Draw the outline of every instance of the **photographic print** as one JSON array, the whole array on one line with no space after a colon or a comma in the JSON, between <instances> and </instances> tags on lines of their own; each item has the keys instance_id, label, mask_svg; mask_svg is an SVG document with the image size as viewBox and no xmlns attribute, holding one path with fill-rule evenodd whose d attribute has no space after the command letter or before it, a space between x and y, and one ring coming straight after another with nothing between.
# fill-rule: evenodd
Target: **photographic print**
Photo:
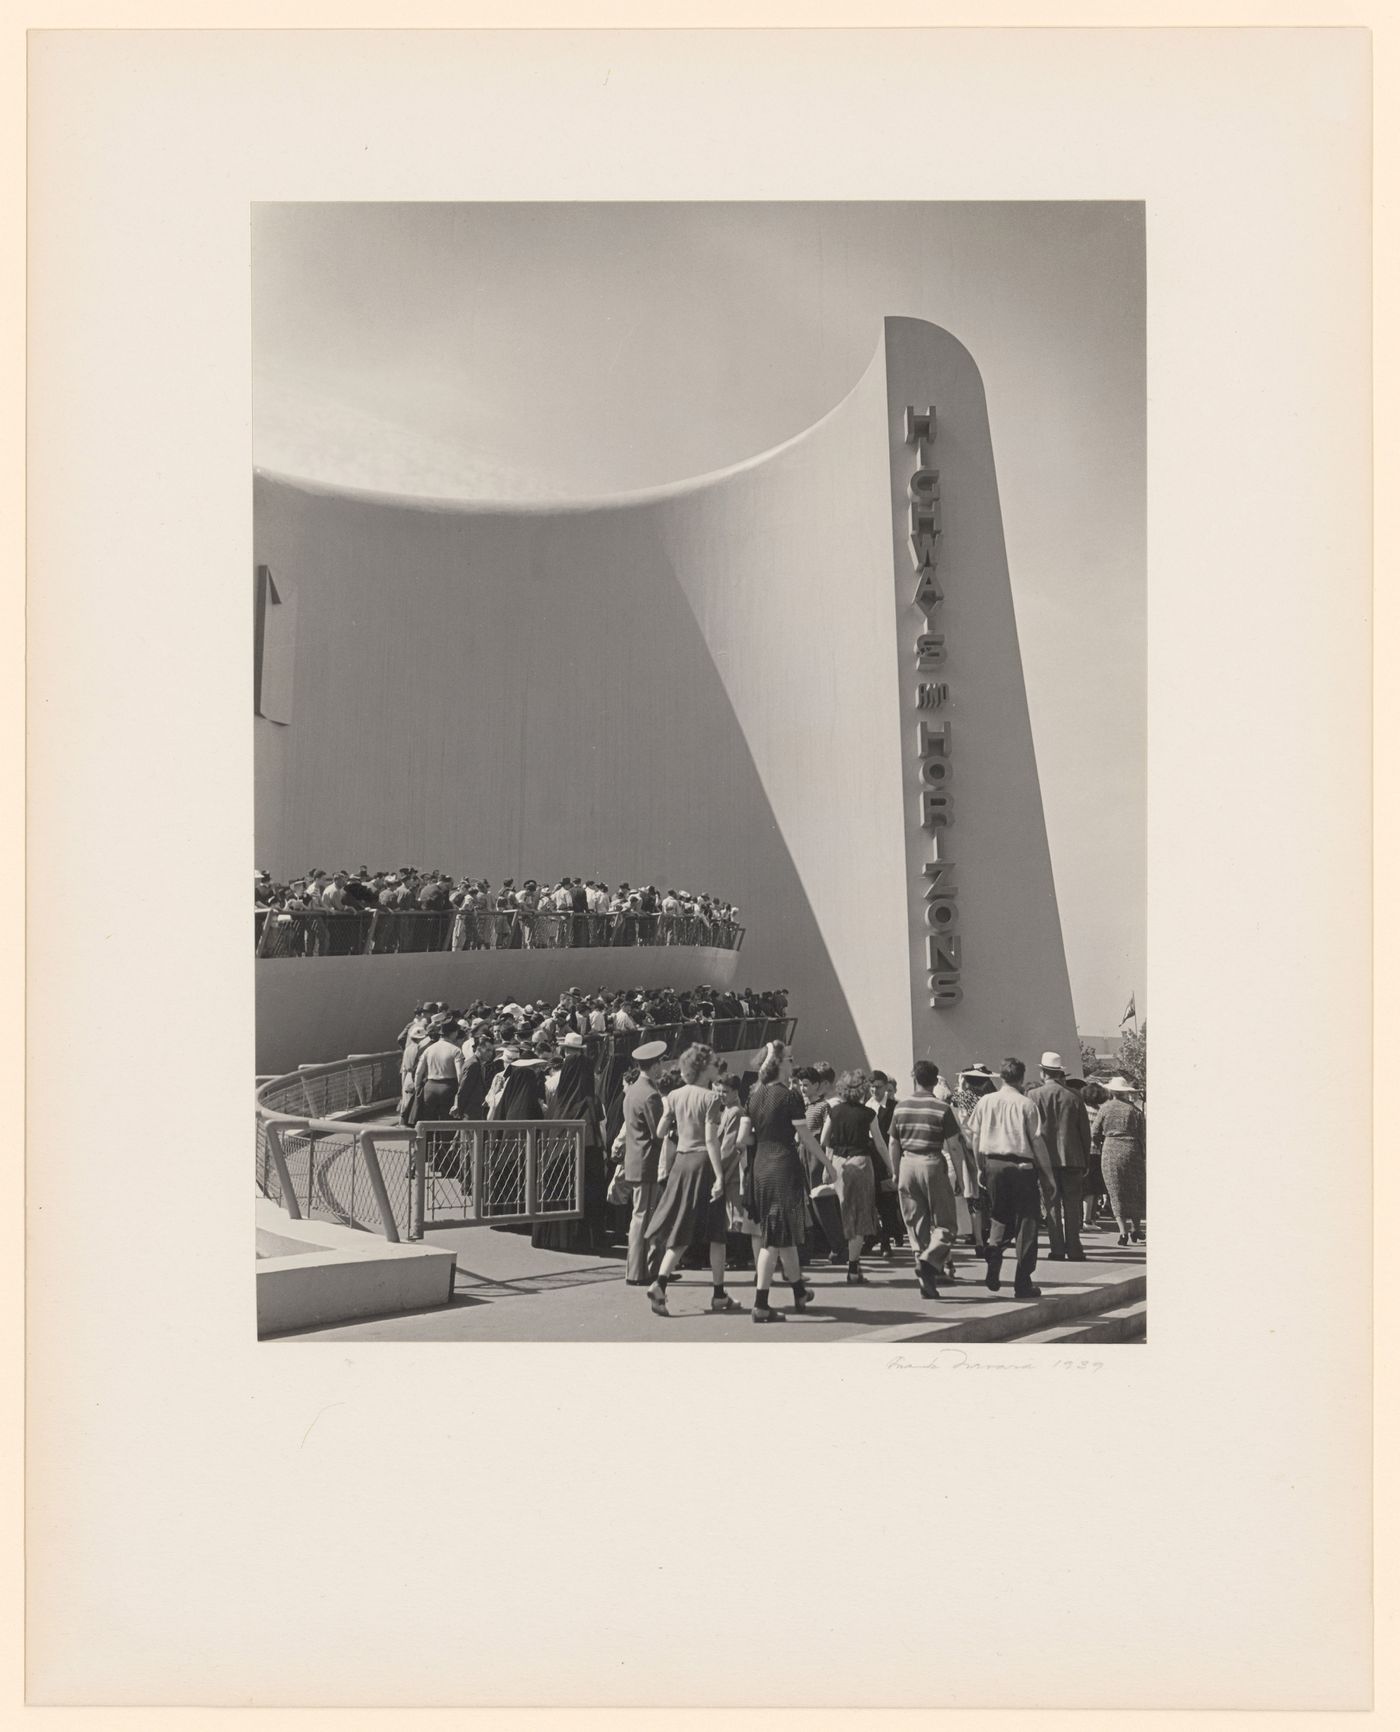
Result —
<instances>
[{"instance_id":1,"label":"photographic print","mask_svg":"<svg viewBox=\"0 0 1400 1732\"><path fill-rule=\"evenodd\" d=\"M1053 1353L1144 1339L1146 1324L1144 213L1140 203L1057 204L261 204L252 208L257 1292L259 1334L280 1339L1020 1343Z\"/></svg>"}]
</instances>

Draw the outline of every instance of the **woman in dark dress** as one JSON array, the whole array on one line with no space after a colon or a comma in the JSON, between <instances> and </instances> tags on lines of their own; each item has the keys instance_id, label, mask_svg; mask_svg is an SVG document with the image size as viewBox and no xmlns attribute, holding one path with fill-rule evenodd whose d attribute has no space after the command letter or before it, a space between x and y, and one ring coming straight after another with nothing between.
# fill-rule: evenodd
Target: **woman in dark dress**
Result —
<instances>
[{"instance_id":1,"label":"woman in dark dress","mask_svg":"<svg viewBox=\"0 0 1400 1732\"><path fill-rule=\"evenodd\" d=\"M478 1039L473 1043L473 1056L467 1060L458 1086L453 1117L460 1119L474 1121L485 1119L486 1114L486 1097L489 1081L488 1066L493 1053L489 1041Z\"/></svg>"},{"instance_id":2,"label":"woman in dark dress","mask_svg":"<svg viewBox=\"0 0 1400 1732\"><path fill-rule=\"evenodd\" d=\"M1085 1191L1083 1224L1085 1229L1097 1231L1100 1208L1106 1194L1102 1166L1102 1148L1091 1141L1091 1164ZM1081 1095L1088 1113L1091 1130L1108 1097L1106 1091L1097 1081L1087 1080L1083 1086Z\"/></svg>"},{"instance_id":3,"label":"woman in dark dress","mask_svg":"<svg viewBox=\"0 0 1400 1732\"><path fill-rule=\"evenodd\" d=\"M795 1310L803 1310L815 1294L802 1278L798 1255L805 1238L808 1198L801 1148L820 1160L806 1125L806 1102L785 1080L791 1064L782 1043L772 1043L765 1051L758 1068L758 1082L749 1092L746 1110L757 1143L748 1168L743 1202L746 1212L762 1228L757 1257L755 1305L752 1314L755 1323L783 1322L786 1318L769 1304L770 1287L780 1263L791 1286Z\"/></svg>"},{"instance_id":4,"label":"woman in dark dress","mask_svg":"<svg viewBox=\"0 0 1400 1732\"><path fill-rule=\"evenodd\" d=\"M576 1252L603 1248L605 1233L606 1188L601 1125L601 1110L592 1060L580 1035L574 1032L563 1037L560 1076L544 1115L551 1120L584 1120L584 1175L583 1218L579 1220L536 1223L531 1235L534 1247Z\"/></svg>"},{"instance_id":5,"label":"woman in dark dress","mask_svg":"<svg viewBox=\"0 0 1400 1732\"><path fill-rule=\"evenodd\" d=\"M532 1057L521 1057L517 1048L511 1048L503 1075L503 1086L491 1118L498 1120L539 1120L544 1117L545 1105L544 1079L548 1061ZM520 1233L532 1231L528 1225L511 1224L496 1227L492 1230ZM524 1213L524 1184L522 1163L520 1183L520 1212Z\"/></svg>"},{"instance_id":6,"label":"woman in dark dress","mask_svg":"<svg viewBox=\"0 0 1400 1732\"><path fill-rule=\"evenodd\" d=\"M548 1061L539 1058L518 1056L518 1049L511 1049L517 1051L517 1056L508 1060L504 1075L504 1081L497 1108L493 1117L500 1120L539 1120L545 1116L544 1077Z\"/></svg>"}]
</instances>

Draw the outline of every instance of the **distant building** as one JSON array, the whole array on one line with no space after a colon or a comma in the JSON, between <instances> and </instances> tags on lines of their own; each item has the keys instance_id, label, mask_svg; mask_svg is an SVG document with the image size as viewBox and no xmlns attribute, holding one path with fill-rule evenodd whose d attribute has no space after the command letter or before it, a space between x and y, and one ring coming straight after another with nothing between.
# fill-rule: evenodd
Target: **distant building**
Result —
<instances>
[{"instance_id":1,"label":"distant building","mask_svg":"<svg viewBox=\"0 0 1400 1732\"><path fill-rule=\"evenodd\" d=\"M1091 1047L1100 1057L1116 1057L1122 1049L1122 1034L1091 1034L1079 1033L1080 1042Z\"/></svg>"}]
</instances>

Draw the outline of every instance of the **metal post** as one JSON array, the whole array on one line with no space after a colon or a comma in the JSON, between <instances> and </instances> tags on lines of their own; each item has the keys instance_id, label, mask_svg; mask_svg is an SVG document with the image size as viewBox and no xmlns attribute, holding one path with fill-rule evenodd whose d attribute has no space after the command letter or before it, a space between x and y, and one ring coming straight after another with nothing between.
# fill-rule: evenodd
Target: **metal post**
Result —
<instances>
[{"instance_id":1,"label":"metal post","mask_svg":"<svg viewBox=\"0 0 1400 1732\"><path fill-rule=\"evenodd\" d=\"M414 1132L413 1149L413 1212L410 1225L410 1236L419 1238L423 1236L426 1217L426 1192L428 1144L426 1127L421 1126Z\"/></svg>"},{"instance_id":2,"label":"metal post","mask_svg":"<svg viewBox=\"0 0 1400 1732\"><path fill-rule=\"evenodd\" d=\"M315 1160L317 1144L317 1134L309 1122L306 1128L308 1140L307 1160L308 1164L308 1189L306 1203L306 1218L311 1219L314 1211L313 1198L314 1194Z\"/></svg>"},{"instance_id":3,"label":"metal post","mask_svg":"<svg viewBox=\"0 0 1400 1732\"><path fill-rule=\"evenodd\" d=\"M579 1218L583 1218L585 1211L585 1159L583 1126L578 1126L572 1133L575 1143L575 1199Z\"/></svg>"},{"instance_id":4,"label":"metal post","mask_svg":"<svg viewBox=\"0 0 1400 1732\"><path fill-rule=\"evenodd\" d=\"M527 1126L524 1133L525 1149L524 1194L524 1211L527 1216L534 1217L537 1207L537 1173L536 1166L538 1150L537 1133L533 1126Z\"/></svg>"},{"instance_id":5,"label":"metal post","mask_svg":"<svg viewBox=\"0 0 1400 1732\"><path fill-rule=\"evenodd\" d=\"M474 1123L471 1128L472 1140L471 1158L472 1218L478 1221L483 1220L482 1191L484 1160L484 1149L485 1127L479 1123Z\"/></svg>"},{"instance_id":6,"label":"metal post","mask_svg":"<svg viewBox=\"0 0 1400 1732\"><path fill-rule=\"evenodd\" d=\"M270 1153L278 1175L282 1203L291 1219L303 1219L295 1194L281 1141L280 1129L269 1120L264 1123L264 1132Z\"/></svg>"},{"instance_id":7,"label":"metal post","mask_svg":"<svg viewBox=\"0 0 1400 1732\"><path fill-rule=\"evenodd\" d=\"M373 1064L375 1055L359 1053L351 1053L347 1060L347 1066L353 1075L355 1068L363 1064ZM369 1105L371 1101L366 1099L366 1092L358 1077L353 1077L357 1108ZM371 1071L371 1084L373 1075Z\"/></svg>"},{"instance_id":8,"label":"metal post","mask_svg":"<svg viewBox=\"0 0 1400 1732\"><path fill-rule=\"evenodd\" d=\"M375 1144L376 1134L368 1130L357 1133L364 1157L367 1174L386 1238L395 1243L400 1242L400 1237L389 1201Z\"/></svg>"}]
</instances>

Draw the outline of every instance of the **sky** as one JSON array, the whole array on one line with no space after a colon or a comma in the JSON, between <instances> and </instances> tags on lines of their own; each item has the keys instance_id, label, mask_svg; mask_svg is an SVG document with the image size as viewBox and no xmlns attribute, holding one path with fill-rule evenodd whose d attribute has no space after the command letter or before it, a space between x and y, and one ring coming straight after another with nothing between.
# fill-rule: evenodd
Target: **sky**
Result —
<instances>
[{"instance_id":1,"label":"sky","mask_svg":"<svg viewBox=\"0 0 1400 1732\"><path fill-rule=\"evenodd\" d=\"M284 475L410 495L508 501L583 498L699 476L762 452L810 426L848 392L871 361L884 315L921 317L948 328L975 356L985 384L1025 676L1076 1015L1081 1033L1114 1033L1131 993L1145 1015L1146 632L1145 259L1143 206L1109 203L255 205L253 219L254 463Z\"/></svg>"}]
</instances>

